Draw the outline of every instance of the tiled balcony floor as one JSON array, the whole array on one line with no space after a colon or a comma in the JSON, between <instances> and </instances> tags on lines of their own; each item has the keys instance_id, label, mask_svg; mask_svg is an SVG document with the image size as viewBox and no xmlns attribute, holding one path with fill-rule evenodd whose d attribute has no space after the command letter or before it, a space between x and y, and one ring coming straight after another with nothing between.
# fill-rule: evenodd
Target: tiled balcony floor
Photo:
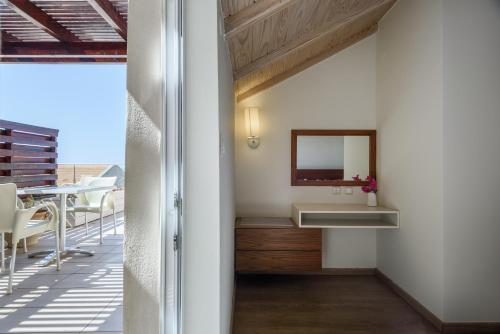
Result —
<instances>
[{"instance_id":1,"label":"tiled balcony floor","mask_svg":"<svg viewBox=\"0 0 500 334\"><path fill-rule=\"evenodd\" d=\"M79 256L64 258L61 271L55 271L55 264L45 267L38 266L40 259L30 259L18 248L13 295L5 295L8 278L8 270L0 275L0 333L122 333L123 259L123 215L118 213L118 223L117 234L114 235L111 216L106 218L104 228L105 232L104 245L99 245L99 233L97 221L89 225L90 233L87 237L83 226L67 230L67 246L95 251L95 255L91 257ZM29 252L54 248L54 241L51 233L41 236L38 246L30 248Z\"/></svg>"}]
</instances>

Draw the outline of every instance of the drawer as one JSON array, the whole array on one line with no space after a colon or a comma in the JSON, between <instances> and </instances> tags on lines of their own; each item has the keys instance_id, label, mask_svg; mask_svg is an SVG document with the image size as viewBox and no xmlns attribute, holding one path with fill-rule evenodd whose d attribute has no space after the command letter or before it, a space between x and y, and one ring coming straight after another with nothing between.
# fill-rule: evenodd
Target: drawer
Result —
<instances>
[{"instance_id":1,"label":"drawer","mask_svg":"<svg viewBox=\"0 0 500 334\"><path fill-rule=\"evenodd\" d=\"M272 229L250 229L236 229L235 242L236 250L284 250L307 251L320 251L322 242L321 229L315 229L282 228Z\"/></svg>"},{"instance_id":2,"label":"drawer","mask_svg":"<svg viewBox=\"0 0 500 334\"><path fill-rule=\"evenodd\" d=\"M277 272L317 272L321 271L322 264L321 261L321 251L236 251L235 268L237 272L264 272L268 273Z\"/></svg>"}]
</instances>

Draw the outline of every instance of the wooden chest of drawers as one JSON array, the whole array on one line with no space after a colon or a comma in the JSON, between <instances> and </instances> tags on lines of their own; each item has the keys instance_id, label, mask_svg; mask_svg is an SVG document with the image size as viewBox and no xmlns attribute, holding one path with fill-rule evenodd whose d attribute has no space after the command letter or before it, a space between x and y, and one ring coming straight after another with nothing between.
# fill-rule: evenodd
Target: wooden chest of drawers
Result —
<instances>
[{"instance_id":1,"label":"wooden chest of drawers","mask_svg":"<svg viewBox=\"0 0 500 334\"><path fill-rule=\"evenodd\" d=\"M238 218L236 223L235 236L235 272L270 273L317 272L321 271L322 245L321 229L298 229L289 218Z\"/></svg>"}]
</instances>

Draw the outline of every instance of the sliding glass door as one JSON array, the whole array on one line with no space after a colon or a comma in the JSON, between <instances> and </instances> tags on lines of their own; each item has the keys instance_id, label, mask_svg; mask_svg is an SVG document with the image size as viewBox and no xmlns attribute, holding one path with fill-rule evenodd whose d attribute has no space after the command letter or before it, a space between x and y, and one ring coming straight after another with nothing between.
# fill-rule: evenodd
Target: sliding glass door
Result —
<instances>
[{"instance_id":1,"label":"sliding glass door","mask_svg":"<svg viewBox=\"0 0 500 334\"><path fill-rule=\"evenodd\" d=\"M182 236L183 214L182 206L183 191L183 87L183 0L164 0L164 19L163 23L164 35L162 49L163 53L164 105L163 119L164 133L162 144L163 167L162 188L162 264L161 291L162 297L161 304L161 329L164 334L182 334L182 307L181 303L182 289Z\"/></svg>"}]
</instances>

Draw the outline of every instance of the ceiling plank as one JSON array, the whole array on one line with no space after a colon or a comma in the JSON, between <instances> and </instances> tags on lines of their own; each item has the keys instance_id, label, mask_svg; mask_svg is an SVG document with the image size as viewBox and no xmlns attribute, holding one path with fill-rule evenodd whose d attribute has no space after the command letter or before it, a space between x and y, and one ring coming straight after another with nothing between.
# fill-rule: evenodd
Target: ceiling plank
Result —
<instances>
[{"instance_id":1,"label":"ceiling plank","mask_svg":"<svg viewBox=\"0 0 500 334\"><path fill-rule=\"evenodd\" d=\"M233 15L237 12L245 8L246 7L250 6L256 2L261 1L259 0L221 0L221 7L224 18L228 16Z\"/></svg>"},{"instance_id":2,"label":"ceiling plank","mask_svg":"<svg viewBox=\"0 0 500 334\"><path fill-rule=\"evenodd\" d=\"M126 42L78 42L72 43L50 42L6 42L2 44L2 52L0 58L18 58L29 57L27 58L66 56L76 56L73 58L96 58L98 55L100 58L109 57L125 57L127 53L127 46Z\"/></svg>"},{"instance_id":3,"label":"ceiling plank","mask_svg":"<svg viewBox=\"0 0 500 334\"><path fill-rule=\"evenodd\" d=\"M61 25L50 16L30 1L26 0L4 0L4 3L17 13L22 16L35 25L60 41L65 42L77 42L80 40L68 30Z\"/></svg>"},{"instance_id":4,"label":"ceiling plank","mask_svg":"<svg viewBox=\"0 0 500 334\"><path fill-rule=\"evenodd\" d=\"M20 40L18 38L4 30L2 30L1 33L1 41L2 43L9 42L20 42Z\"/></svg>"},{"instance_id":5,"label":"ceiling plank","mask_svg":"<svg viewBox=\"0 0 500 334\"><path fill-rule=\"evenodd\" d=\"M298 48L303 48L313 43L317 40L323 38L323 36L331 34L335 31L342 28L342 26L346 25L358 20L362 20L373 13L378 12L382 12L384 13L394 4L395 0L383 0L376 5L356 13L348 17L336 22L326 30L322 28L310 31L299 38L290 41L274 51L247 64L238 69L234 73L234 80L238 80L261 68L266 65L286 57L291 53Z\"/></svg>"},{"instance_id":6,"label":"ceiling plank","mask_svg":"<svg viewBox=\"0 0 500 334\"><path fill-rule=\"evenodd\" d=\"M231 36L240 32L256 22L266 19L274 14L283 10L299 0L261 0L245 8L230 16L226 17L224 21L225 27L225 34L226 38L230 38Z\"/></svg>"},{"instance_id":7,"label":"ceiling plank","mask_svg":"<svg viewBox=\"0 0 500 334\"><path fill-rule=\"evenodd\" d=\"M340 42L332 45L328 48L317 54L306 59L299 64L287 70L282 72L242 93L237 93L237 103L266 89L271 87L284 80L331 56L336 53L350 46L375 33L379 26L375 24L368 28L354 34L344 39Z\"/></svg>"},{"instance_id":8,"label":"ceiling plank","mask_svg":"<svg viewBox=\"0 0 500 334\"><path fill-rule=\"evenodd\" d=\"M127 39L127 23L120 13L116 10L112 3L108 0L87 0L88 2L105 21L126 41Z\"/></svg>"}]
</instances>

